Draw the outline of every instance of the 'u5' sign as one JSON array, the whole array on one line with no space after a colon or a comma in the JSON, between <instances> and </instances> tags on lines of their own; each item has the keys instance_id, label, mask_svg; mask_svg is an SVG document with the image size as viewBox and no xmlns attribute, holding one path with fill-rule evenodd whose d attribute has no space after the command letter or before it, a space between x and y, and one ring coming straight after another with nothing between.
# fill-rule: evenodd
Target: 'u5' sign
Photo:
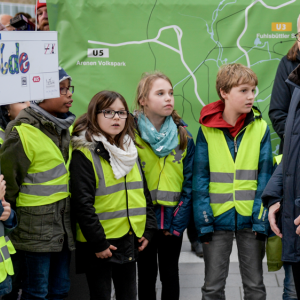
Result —
<instances>
[{"instance_id":1,"label":"'u5' sign","mask_svg":"<svg viewBox=\"0 0 300 300\"><path fill-rule=\"evenodd\" d=\"M23 73L27 73L28 72L30 67L30 63L28 59L28 54L24 52L19 55L19 43L15 43L16 49L16 53L9 56L8 62L4 62L4 60L3 56L5 48L5 43L1 43L0 45L1 61L1 74L5 75L9 72L11 74L19 74L19 72Z\"/></svg>"}]
</instances>

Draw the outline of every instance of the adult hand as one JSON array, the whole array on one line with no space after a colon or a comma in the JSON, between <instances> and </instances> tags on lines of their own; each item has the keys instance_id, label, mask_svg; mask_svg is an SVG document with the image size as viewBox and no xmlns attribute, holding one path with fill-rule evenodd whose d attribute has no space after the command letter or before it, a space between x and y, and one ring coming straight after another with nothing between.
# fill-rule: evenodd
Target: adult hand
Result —
<instances>
[{"instance_id":1,"label":"adult hand","mask_svg":"<svg viewBox=\"0 0 300 300\"><path fill-rule=\"evenodd\" d=\"M101 252L96 253L97 258L99 258L103 259L108 258L112 256L112 254L110 250L117 250L117 248L115 246L111 245L110 244L109 248L108 248L105 250Z\"/></svg>"},{"instance_id":2,"label":"adult hand","mask_svg":"<svg viewBox=\"0 0 300 300\"><path fill-rule=\"evenodd\" d=\"M172 235L169 231L165 230L163 230L163 234L166 236L172 236Z\"/></svg>"},{"instance_id":3,"label":"adult hand","mask_svg":"<svg viewBox=\"0 0 300 300\"><path fill-rule=\"evenodd\" d=\"M0 200L3 199L4 195L5 197L6 187L6 181L4 180L4 176L2 175L0 175Z\"/></svg>"},{"instance_id":4,"label":"adult hand","mask_svg":"<svg viewBox=\"0 0 300 300\"><path fill-rule=\"evenodd\" d=\"M0 22L0 31L7 31L6 27L2 24Z\"/></svg>"},{"instance_id":5,"label":"adult hand","mask_svg":"<svg viewBox=\"0 0 300 300\"><path fill-rule=\"evenodd\" d=\"M147 246L149 242L145 237L143 237L139 239L138 242L143 244L139 247L138 248L139 252L143 251Z\"/></svg>"},{"instance_id":6,"label":"adult hand","mask_svg":"<svg viewBox=\"0 0 300 300\"><path fill-rule=\"evenodd\" d=\"M299 216L294 220L294 224L297 225L295 226L300 225L300 216ZM298 226L296 230L296 234L299 235L300 235L300 226Z\"/></svg>"},{"instance_id":7,"label":"adult hand","mask_svg":"<svg viewBox=\"0 0 300 300\"><path fill-rule=\"evenodd\" d=\"M3 205L4 210L0 218L1 221L6 221L10 216L11 212L11 208L10 203L6 202L4 198L3 197L2 203L2 207Z\"/></svg>"},{"instance_id":8,"label":"adult hand","mask_svg":"<svg viewBox=\"0 0 300 300\"><path fill-rule=\"evenodd\" d=\"M278 202L270 206L269 210L268 219L272 230L275 234L281 238L282 238L282 235L279 228L278 227L276 223L276 213L279 211L280 207L280 203Z\"/></svg>"}]
</instances>

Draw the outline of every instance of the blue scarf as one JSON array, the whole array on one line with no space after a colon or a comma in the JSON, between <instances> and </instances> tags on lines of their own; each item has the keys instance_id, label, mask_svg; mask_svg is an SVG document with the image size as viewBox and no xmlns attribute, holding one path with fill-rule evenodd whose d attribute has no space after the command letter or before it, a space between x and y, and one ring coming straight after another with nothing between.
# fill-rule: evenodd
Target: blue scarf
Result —
<instances>
[{"instance_id":1,"label":"blue scarf","mask_svg":"<svg viewBox=\"0 0 300 300\"><path fill-rule=\"evenodd\" d=\"M178 144L178 138L177 127L173 120L172 116L167 116L165 120L158 133L156 129L150 121L145 115L141 113L138 118L138 127L141 134L141 138L146 142L149 143L152 149L157 156L161 158L167 156Z\"/></svg>"}]
</instances>

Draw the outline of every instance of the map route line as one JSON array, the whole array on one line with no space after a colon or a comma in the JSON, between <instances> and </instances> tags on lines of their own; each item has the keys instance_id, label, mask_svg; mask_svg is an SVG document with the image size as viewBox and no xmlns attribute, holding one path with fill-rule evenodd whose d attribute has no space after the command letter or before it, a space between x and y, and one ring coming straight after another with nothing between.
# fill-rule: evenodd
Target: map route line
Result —
<instances>
[{"instance_id":1,"label":"map route line","mask_svg":"<svg viewBox=\"0 0 300 300\"><path fill-rule=\"evenodd\" d=\"M201 104L203 106L205 106L205 104L201 99L198 93L197 88L197 80L194 74L188 66L185 61L183 55L181 40L183 34L181 28L176 25L172 25L160 28L156 37L152 39L150 39L139 41L134 41L119 43L115 44L88 40L88 43L95 44L106 45L104 46L118 47L127 45L138 44L150 43L151 42L157 43L163 46L172 50L180 55L182 63L185 67L193 79L194 83L194 91L196 96L198 100ZM176 32L178 42L179 50L173 47L158 40L160 36L162 31L166 30L168 29L172 29Z\"/></svg>"},{"instance_id":2,"label":"map route line","mask_svg":"<svg viewBox=\"0 0 300 300\"><path fill-rule=\"evenodd\" d=\"M153 6L148 20L147 25L146 31L147 39L149 39L149 26L152 15L153 12L156 6L158 0L155 0L155 2ZM150 43L148 43L149 49L150 49L152 54L154 58L154 70L156 70L156 57Z\"/></svg>"},{"instance_id":3,"label":"map route line","mask_svg":"<svg viewBox=\"0 0 300 300\"><path fill-rule=\"evenodd\" d=\"M240 50L244 53L247 61L247 65L250 69L251 66L249 57L247 51L243 49L240 45L240 41L247 29L248 25L248 13L249 9L259 2L265 7L269 9L277 10L278 9L293 3L297 1L295 0L291 0L287 2L282 4L275 7L265 4L263 0L256 0L247 7L245 11L245 26L242 32L238 38L237 41L237 45Z\"/></svg>"}]
</instances>

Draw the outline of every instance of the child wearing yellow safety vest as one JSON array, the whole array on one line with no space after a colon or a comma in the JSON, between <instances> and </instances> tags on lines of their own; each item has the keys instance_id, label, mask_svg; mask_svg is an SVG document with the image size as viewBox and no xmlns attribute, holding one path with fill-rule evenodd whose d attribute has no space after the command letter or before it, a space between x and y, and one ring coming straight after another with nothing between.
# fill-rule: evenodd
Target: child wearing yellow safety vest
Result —
<instances>
[{"instance_id":1,"label":"child wearing yellow safety vest","mask_svg":"<svg viewBox=\"0 0 300 300\"><path fill-rule=\"evenodd\" d=\"M156 229L156 221L151 198L138 157L135 141L133 116L129 113L127 103L121 94L111 91L103 91L96 94L89 104L87 113L80 117L75 124L72 138L73 154L70 168L71 182L72 204L76 222L76 267L77 273L85 273L87 278L90 292L90 299L96 299L111 300L111 281L113 280L117 300L136 300L136 262L139 252L146 248Z\"/></svg>"},{"instance_id":2,"label":"child wearing yellow safety vest","mask_svg":"<svg viewBox=\"0 0 300 300\"><path fill-rule=\"evenodd\" d=\"M255 91L258 82L257 77L252 70L240 64L231 64L221 67L217 75L216 86L220 100L207 105L202 109L200 117L200 127L197 138L194 162L193 181L193 205L195 222L199 237L203 245L205 268L205 281L202 290L202 299L225 299L225 283L227 277L234 237L235 237L238 249L238 254L245 299L266 299L266 291L263 281L262 261L265 250L265 240L268 234L269 226L267 212L262 206L261 195L272 173L272 157L270 137L270 131L258 108L254 107Z\"/></svg>"},{"instance_id":3,"label":"child wearing yellow safety vest","mask_svg":"<svg viewBox=\"0 0 300 300\"><path fill-rule=\"evenodd\" d=\"M70 136L69 128L75 120L75 115L68 111L72 105L72 95L74 88L71 84L71 78L63 69L59 68L60 97L36 101L20 112L16 119L8 124L6 130L6 138L0 150L1 169L7 182L6 199L16 210L19 224L10 236L19 257L19 278L14 278L15 290L22 287L22 299L62 299L67 297L70 286L69 272L70 256L75 247L71 226L70 211L69 175L68 170L71 157ZM23 285L19 286L21 280Z\"/></svg>"},{"instance_id":4,"label":"child wearing yellow safety vest","mask_svg":"<svg viewBox=\"0 0 300 300\"><path fill-rule=\"evenodd\" d=\"M0 240L0 296L6 295L11 292L12 288L12 281L11 277L14 273L13 264L10 255L16 253L16 252L8 236L7 236L17 225L17 221L15 212L11 208L9 203L5 201L4 196L5 195L6 183L1 174L0 179Z\"/></svg>"},{"instance_id":5,"label":"child wearing yellow safety vest","mask_svg":"<svg viewBox=\"0 0 300 300\"><path fill-rule=\"evenodd\" d=\"M140 300L156 300L156 283L158 267L162 284L161 300L166 300L170 299L175 300L179 299L180 290L178 270L178 265L184 231L189 223L192 205L192 177L193 159L195 146L191 136L186 129L186 125L174 109L174 100L172 83L168 77L161 72L144 73L137 87L136 106L138 110L136 116L137 127L136 140L144 148L138 148L139 155L154 205L157 222L159 230L148 247L140 256L138 263L138 291Z\"/></svg>"}]
</instances>

